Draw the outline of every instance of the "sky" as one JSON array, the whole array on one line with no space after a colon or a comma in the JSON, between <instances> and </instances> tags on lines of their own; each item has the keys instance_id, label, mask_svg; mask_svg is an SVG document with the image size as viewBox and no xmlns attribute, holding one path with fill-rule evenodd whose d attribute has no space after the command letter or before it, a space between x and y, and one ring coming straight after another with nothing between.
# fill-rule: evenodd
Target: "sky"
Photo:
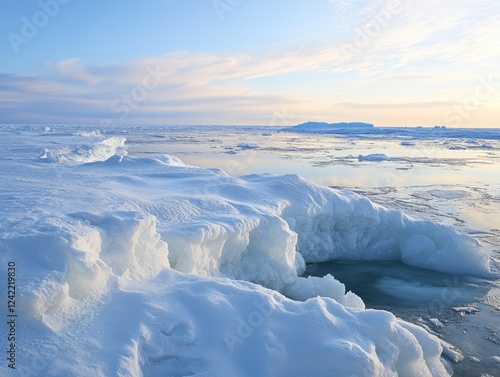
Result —
<instances>
[{"instance_id":1,"label":"sky","mask_svg":"<svg viewBox=\"0 0 500 377\"><path fill-rule=\"evenodd\" d=\"M306 121L364 121L380 126L500 127L500 2L496 0L358 0L151 0L147 1L117 0L37 0L29 1L3 0L0 19L0 123L154 124L179 125L293 125Z\"/></svg>"}]
</instances>

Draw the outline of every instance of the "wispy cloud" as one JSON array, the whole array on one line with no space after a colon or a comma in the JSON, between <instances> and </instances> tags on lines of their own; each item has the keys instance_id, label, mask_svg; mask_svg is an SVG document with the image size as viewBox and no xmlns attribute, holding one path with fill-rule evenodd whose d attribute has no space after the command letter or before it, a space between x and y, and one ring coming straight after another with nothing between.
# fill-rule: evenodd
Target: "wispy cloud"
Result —
<instances>
[{"instance_id":1,"label":"wispy cloud","mask_svg":"<svg viewBox=\"0 0 500 377\"><path fill-rule=\"evenodd\" d=\"M372 110L377 109L427 109L439 107L444 106L451 106L455 103L451 101L425 101L423 102L405 102L383 103L372 102L368 103L364 103L348 102L338 103L333 106L344 108L359 109L368 109Z\"/></svg>"},{"instance_id":2,"label":"wispy cloud","mask_svg":"<svg viewBox=\"0 0 500 377\"><path fill-rule=\"evenodd\" d=\"M66 78L72 80L82 81L83 83L90 84L97 84L103 81L104 79L103 77L94 73L91 73L89 69L82 64L79 59L71 58L60 61L53 65L53 67L60 78Z\"/></svg>"},{"instance_id":3,"label":"wispy cloud","mask_svg":"<svg viewBox=\"0 0 500 377\"><path fill-rule=\"evenodd\" d=\"M8 102L2 101L1 106L4 121L24 121L37 122L75 121L89 123L98 123L104 119L110 120L114 123L135 123L139 122L154 123L176 122L187 123L265 123L273 107L300 104L300 100L289 94L277 95L253 92L244 86L217 86L214 81L227 78L223 72L234 70L235 59L221 58L217 60L213 57L204 57L183 53L165 57L146 59L126 63L112 70L102 67L84 66L80 61L72 61L70 65L80 67L75 71L64 68L55 70L45 77L28 77L12 75L0 75L0 96L10 98ZM102 71L107 71L106 80L96 80ZM241 75L234 72L231 77L247 76L243 71ZM146 90L144 84L150 85L150 89ZM54 67L62 67L57 62Z\"/></svg>"}]
</instances>

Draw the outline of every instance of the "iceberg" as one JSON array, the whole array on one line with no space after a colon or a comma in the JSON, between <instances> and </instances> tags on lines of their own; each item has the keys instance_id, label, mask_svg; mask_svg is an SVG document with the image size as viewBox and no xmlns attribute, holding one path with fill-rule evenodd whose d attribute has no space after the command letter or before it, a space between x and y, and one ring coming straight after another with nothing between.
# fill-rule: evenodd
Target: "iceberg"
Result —
<instances>
[{"instance_id":1,"label":"iceberg","mask_svg":"<svg viewBox=\"0 0 500 377\"><path fill-rule=\"evenodd\" d=\"M263 174L233 177L219 169L206 169L187 165L174 156L128 157L124 139L97 134L75 135L24 133L3 130L0 140L0 172L5 179L0 200L0 260L3 275L9 262L18 266L16 312L23 316L18 325L18 371L20 375L43 376L154 376L161 375L238 376L371 375L445 376L449 374L440 359L443 349L441 342L422 328L399 319L385 311L365 310L363 301L332 276L303 278L306 263L336 260L365 261L392 260L435 271L491 277L490 260L476 240L447 226L412 218L400 211L384 208L354 193L320 186L295 175ZM0 369L3 375L9 371L3 362Z\"/></svg>"}]
</instances>

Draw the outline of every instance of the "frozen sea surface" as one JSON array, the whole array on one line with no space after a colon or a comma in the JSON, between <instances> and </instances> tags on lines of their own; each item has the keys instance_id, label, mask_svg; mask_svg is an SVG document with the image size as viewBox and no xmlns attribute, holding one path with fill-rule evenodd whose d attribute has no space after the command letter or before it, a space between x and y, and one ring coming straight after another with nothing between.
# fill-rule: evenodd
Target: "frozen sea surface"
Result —
<instances>
[{"instance_id":1,"label":"frozen sea surface","mask_svg":"<svg viewBox=\"0 0 500 377\"><path fill-rule=\"evenodd\" d=\"M267 172L277 174L298 174L319 184L336 188L352 190L388 206L403 209L416 217L432 218L461 228L497 245L500 243L500 219L496 214L500 206L500 130L469 130L404 128L398 133L392 128L381 138L353 133L343 135L284 132L279 128L274 129L271 137L262 135L267 128L203 128L191 133L181 128L170 127L165 129L161 139L154 137L151 133L158 135L158 130L130 132L127 142L129 154L144 156L161 153L171 153L194 165L206 167L218 167L235 176ZM242 142L259 146L251 151L237 146ZM374 161L359 159L359 156L380 156L385 156ZM450 150L449 145L463 145L464 150ZM415 144L410 147L401 144L401 139ZM482 135L490 139L476 138Z\"/></svg>"},{"instance_id":2,"label":"frozen sea surface","mask_svg":"<svg viewBox=\"0 0 500 377\"><path fill-rule=\"evenodd\" d=\"M184 159L203 166L218 166L235 175L262 172L285 173L296 172L318 183L339 189L349 189L388 207L402 210L417 218L429 219L452 226L480 240L496 259L500 259L500 174L500 130L479 129L473 130L459 130L439 128L372 129L368 127L354 132L338 129L329 134L302 133L274 131L271 138L262 139L260 130L222 130L216 144L202 143L210 149L198 148L193 153L189 151L190 143L179 141L169 146L184 155ZM443 338L460 345L467 357L459 364L454 366L457 375L497 374L498 365L494 356L500 353L497 334L500 330L500 290L498 282L463 283L458 302L449 287L457 279L428 274L414 276L407 266L360 264L388 278L382 281L376 280L358 285L350 283L349 276L370 277L363 269L359 274L357 265L345 264L346 272L341 279L338 264L326 264L326 269L321 270L323 275L330 273L346 284L348 289L360 295L369 307L389 310L414 323L426 323ZM451 310L459 303L482 308L479 313L462 315ZM237 139L259 144L259 150L246 152L233 147ZM436 329L428 320L438 316L447 324L443 330ZM218 159L219 148L229 148L234 154L231 159ZM398 275L397 271L403 272L401 278L414 277L406 284L390 278ZM444 306L438 313L429 313L429 306L432 302L435 309ZM434 305L443 293L446 299L442 305ZM419 294L408 295L401 302L401 296L411 292ZM477 363L469 357L476 357L482 361ZM393 287L392 296L386 293Z\"/></svg>"},{"instance_id":3,"label":"frozen sea surface","mask_svg":"<svg viewBox=\"0 0 500 377\"><path fill-rule=\"evenodd\" d=\"M16 262L19 318L18 367L26 374L45 376L87 375L314 376L329 375L446 375L451 372L495 375L498 353L498 262L499 144L496 138L450 138L438 137L416 138L407 134L379 140L371 136L296 134L268 128L128 127L0 125L1 174L5 179L0 192L0 237L2 274L8 262ZM357 156L384 154L388 159L360 161ZM456 344L464 330L468 334L466 342ZM401 320L384 310L364 310L365 306L394 312ZM400 144L404 138L416 146ZM352 277L366 279L360 285ZM457 144L465 149L450 149Z\"/></svg>"}]
</instances>

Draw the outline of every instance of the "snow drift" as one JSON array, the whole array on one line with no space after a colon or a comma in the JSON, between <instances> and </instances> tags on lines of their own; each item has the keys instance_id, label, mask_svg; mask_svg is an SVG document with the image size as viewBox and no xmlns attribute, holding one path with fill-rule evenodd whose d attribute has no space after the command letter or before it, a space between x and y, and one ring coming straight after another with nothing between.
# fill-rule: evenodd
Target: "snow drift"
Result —
<instances>
[{"instance_id":1,"label":"snow drift","mask_svg":"<svg viewBox=\"0 0 500 377\"><path fill-rule=\"evenodd\" d=\"M39 158L51 162L56 162L69 164L72 163L85 163L97 161L103 161L116 154L125 155L126 151L124 147L126 139L122 137L109 137L93 143L88 143L80 144L53 150L45 147L43 155ZM79 133L78 136L89 137L96 136L100 136L99 134L85 133Z\"/></svg>"}]
</instances>

